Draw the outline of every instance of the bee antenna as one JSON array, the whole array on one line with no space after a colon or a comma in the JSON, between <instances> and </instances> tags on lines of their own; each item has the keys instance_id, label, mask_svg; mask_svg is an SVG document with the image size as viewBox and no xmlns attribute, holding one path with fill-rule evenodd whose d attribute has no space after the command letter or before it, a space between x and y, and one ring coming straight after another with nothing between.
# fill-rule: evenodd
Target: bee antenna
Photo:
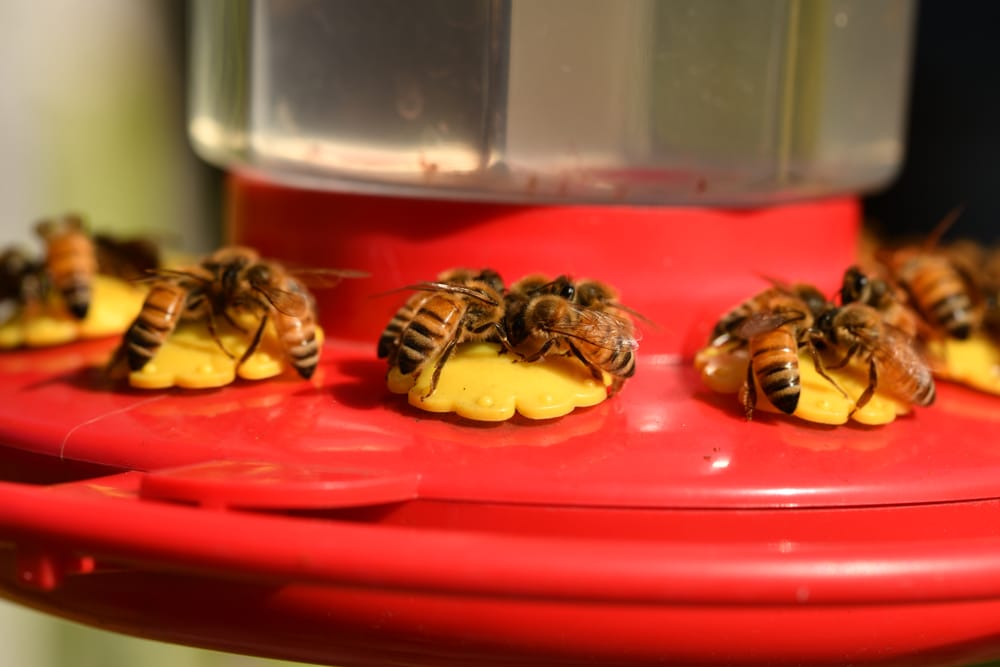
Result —
<instances>
[{"instance_id":1,"label":"bee antenna","mask_svg":"<svg viewBox=\"0 0 1000 667\"><path fill-rule=\"evenodd\" d=\"M762 273L758 273L757 276L775 287L788 291L791 289L790 285L787 281Z\"/></svg>"},{"instance_id":2,"label":"bee antenna","mask_svg":"<svg viewBox=\"0 0 1000 667\"><path fill-rule=\"evenodd\" d=\"M926 239L923 245L925 251L930 251L937 246L942 236L950 229L965 210L966 204L962 203L955 207L944 216L934 227Z\"/></svg>"}]
</instances>

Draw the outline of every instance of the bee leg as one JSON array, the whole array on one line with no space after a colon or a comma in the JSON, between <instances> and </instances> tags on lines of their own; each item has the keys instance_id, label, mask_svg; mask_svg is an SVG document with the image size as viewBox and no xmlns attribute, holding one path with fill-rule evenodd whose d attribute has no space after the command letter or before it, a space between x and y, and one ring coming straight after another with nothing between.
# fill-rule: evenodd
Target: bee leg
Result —
<instances>
[{"instance_id":1,"label":"bee leg","mask_svg":"<svg viewBox=\"0 0 1000 667\"><path fill-rule=\"evenodd\" d=\"M857 353L860 348L860 345L856 343L857 344L852 345L842 360L836 364L827 368L835 370L839 369L844 368Z\"/></svg>"},{"instance_id":2,"label":"bee leg","mask_svg":"<svg viewBox=\"0 0 1000 667\"><path fill-rule=\"evenodd\" d=\"M502 355L508 353L516 354L514 349L508 338L506 333L501 324L497 323L493 323L487 327L492 326L495 330L496 337L502 345L502 348L498 351L498 355Z\"/></svg>"},{"instance_id":3,"label":"bee leg","mask_svg":"<svg viewBox=\"0 0 1000 667\"><path fill-rule=\"evenodd\" d=\"M205 316L206 322L206 326L212 339L227 356L231 359L235 359L235 355L233 354L226 348L218 334L214 318L210 309Z\"/></svg>"},{"instance_id":4,"label":"bee leg","mask_svg":"<svg viewBox=\"0 0 1000 667\"><path fill-rule=\"evenodd\" d=\"M228 310L223 312L223 315L228 324L241 333L244 334L248 333L231 315Z\"/></svg>"},{"instance_id":5,"label":"bee leg","mask_svg":"<svg viewBox=\"0 0 1000 667\"><path fill-rule=\"evenodd\" d=\"M599 368L585 358L571 341L567 341L569 349L568 353L573 355L590 370L592 377L603 384L604 376L600 368Z\"/></svg>"},{"instance_id":6,"label":"bee leg","mask_svg":"<svg viewBox=\"0 0 1000 667\"><path fill-rule=\"evenodd\" d=\"M748 363L747 366L746 390L743 395L743 404L746 420L751 421L753 417L757 399L755 382L752 363Z\"/></svg>"},{"instance_id":7,"label":"bee leg","mask_svg":"<svg viewBox=\"0 0 1000 667\"><path fill-rule=\"evenodd\" d=\"M851 416L866 405L873 396L876 390L878 382L877 371L877 365L873 358L869 362L869 382L863 393L859 397L850 413Z\"/></svg>"},{"instance_id":8,"label":"bee leg","mask_svg":"<svg viewBox=\"0 0 1000 667\"><path fill-rule=\"evenodd\" d=\"M535 352L530 355L519 355L522 361L530 363L535 362L545 357L549 350L556 342L556 338L550 338Z\"/></svg>"},{"instance_id":9,"label":"bee leg","mask_svg":"<svg viewBox=\"0 0 1000 667\"><path fill-rule=\"evenodd\" d=\"M447 344L436 362L430 385L428 392L421 397L421 401L425 400L435 392L444 365L457 345L458 341L457 335Z\"/></svg>"},{"instance_id":10,"label":"bee leg","mask_svg":"<svg viewBox=\"0 0 1000 667\"><path fill-rule=\"evenodd\" d=\"M838 384L834 378L827 373L823 366L819 352L816 349L811 338L807 340L807 347L813 360L814 367L817 373L841 393L844 398L849 398L847 392Z\"/></svg>"},{"instance_id":11,"label":"bee leg","mask_svg":"<svg viewBox=\"0 0 1000 667\"><path fill-rule=\"evenodd\" d=\"M237 363L236 368L239 369L252 355L256 350L262 338L263 333L268 320L268 315L266 312L261 318L260 324L255 332L252 340Z\"/></svg>"}]
</instances>

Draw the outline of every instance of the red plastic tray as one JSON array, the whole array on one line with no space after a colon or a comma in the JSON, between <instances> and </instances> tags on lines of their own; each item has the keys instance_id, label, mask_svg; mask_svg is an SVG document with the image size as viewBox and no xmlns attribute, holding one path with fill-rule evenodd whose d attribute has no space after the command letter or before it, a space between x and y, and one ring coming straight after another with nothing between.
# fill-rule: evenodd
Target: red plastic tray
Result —
<instances>
[{"instance_id":1,"label":"red plastic tray","mask_svg":"<svg viewBox=\"0 0 1000 667\"><path fill-rule=\"evenodd\" d=\"M311 382L290 378L195 393L122 391L95 371L116 342L107 340L0 356L0 474L9 481L0 484L0 590L7 597L62 616L137 635L227 650L342 665L587 664L957 664L1000 655L1000 496L996 398L941 385L937 404L885 427L815 427L765 415L747 424L734 398L703 389L686 355L703 341L719 312L764 285L761 274L834 287L857 243L857 207L848 199L749 212L658 209L533 208L370 198L283 190L235 179L233 237L304 266L335 266L368 270L373 278L348 282L322 296L324 324L333 335ZM620 287L623 300L661 325L644 331L637 374L616 398L554 421L481 424L420 412L384 389L384 364L373 357L376 336L405 295L370 297L457 264L494 266L511 280L533 271L597 277Z\"/></svg>"}]
</instances>

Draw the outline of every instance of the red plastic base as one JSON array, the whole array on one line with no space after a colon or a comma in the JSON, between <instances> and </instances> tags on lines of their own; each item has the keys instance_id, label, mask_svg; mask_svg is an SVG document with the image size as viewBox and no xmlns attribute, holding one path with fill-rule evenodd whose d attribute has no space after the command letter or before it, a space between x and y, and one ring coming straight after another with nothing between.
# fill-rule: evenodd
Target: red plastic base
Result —
<instances>
[{"instance_id":1,"label":"red plastic base","mask_svg":"<svg viewBox=\"0 0 1000 667\"><path fill-rule=\"evenodd\" d=\"M235 179L233 238L297 265L364 269L372 274L322 294L323 322L332 334L312 381L290 377L202 392L138 392L108 384L99 370L116 341L94 341L51 350L15 352L0 357L0 482L0 593L39 609L124 632L214 648L341 665L588 664L953 664L1000 656L1000 515L995 398L941 385L937 404L883 428L818 428L765 414L747 424L733 397L709 393L682 355L701 345L719 312L766 284L760 275L813 282L831 291L855 253L857 207L848 199L752 212L606 208L543 208L371 198L285 190ZM374 358L375 339L405 294L374 296L459 264L496 267L510 280L535 271L593 277L618 285L625 301L661 325L644 331L637 375L612 400L553 421L476 424L418 411L384 389L385 364Z\"/></svg>"}]
</instances>

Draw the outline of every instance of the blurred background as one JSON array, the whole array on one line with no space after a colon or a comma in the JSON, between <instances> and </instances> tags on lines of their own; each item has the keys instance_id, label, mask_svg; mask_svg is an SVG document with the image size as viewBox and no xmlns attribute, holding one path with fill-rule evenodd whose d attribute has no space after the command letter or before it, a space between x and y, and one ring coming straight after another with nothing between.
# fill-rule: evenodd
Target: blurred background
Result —
<instances>
[{"instance_id":1,"label":"blurred background","mask_svg":"<svg viewBox=\"0 0 1000 667\"><path fill-rule=\"evenodd\" d=\"M39 218L72 210L82 212L95 230L125 235L142 232L183 252L204 252L220 243L222 175L194 156L186 136L185 100L187 4L170 0L5 0L0 8L0 244L35 245L31 226ZM892 235L926 232L955 205L965 204L965 212L952 234L994 242L999 199L993 198L1000 95L991 78L998 62L994 33L1000 6L993 3L963 3L960 8L941 0L925 0L920 5L907 158L894 186L866 198L866 211L875 226ZM172 646L125 637L55 619L0 601L0 653L4 664L38 667L53 665L158 665L211 667L282 664L277 662Z\"/></svg>"},{"instance_id":2,"label":"blurred background","mask_svg":"<svg viewBox=\"0 0 1000 667\"><path fill-rule=\"evenodd\" d=\"M83 4L69 0L14 0L0 4L0 155L0 243L35 244L31 227L37 219L74 210L83 214L94 229L123 234L146 232L183 251L203 251L218 242L219 175L196 157L187 143L185 113L186 3L163 0L95 0Z\"/></svg>"},{"instance_id":3,"label":"blurred background","mask_svg":"<svg viewBox=\"0 0 1000 667\"><path fill-rule=\"evenodd\" d=\"M0 3L0 191L0 245L18 244L35 250L34 221L71 210L82 212L94 229L122 235L146 233L182 252L203 252L219 244L221 175L194 156L187 141L185 116L186 4L169 0L40 0L11 0ZM0 664L27 667L116 667L128 665L151 667L259 667L293 664L188 648L132 638L69 623L0 600Z\"/></svg>"}]
</instances>

